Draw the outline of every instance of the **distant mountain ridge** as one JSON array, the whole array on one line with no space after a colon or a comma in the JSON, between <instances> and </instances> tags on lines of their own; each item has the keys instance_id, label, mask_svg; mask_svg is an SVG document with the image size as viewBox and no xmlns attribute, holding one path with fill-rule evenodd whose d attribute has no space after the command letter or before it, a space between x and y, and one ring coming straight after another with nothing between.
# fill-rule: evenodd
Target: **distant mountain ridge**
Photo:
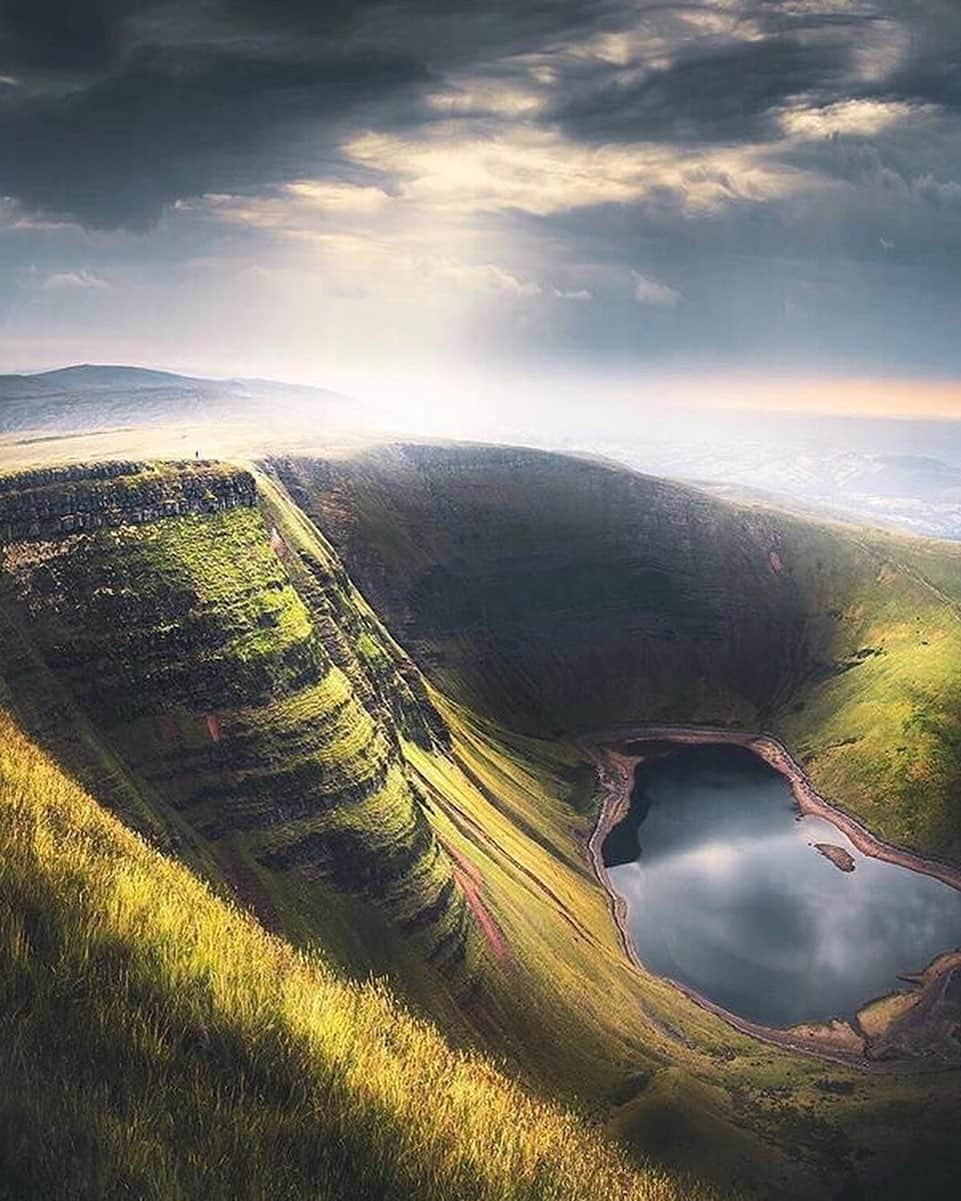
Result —
<instances>
[{"instance_id":1,"label":"distant mountain ridge","mask_svg":"<svg viewBox=\"0 0 961 1201\"><path fill-rule=\"evenodd\" d=\"M204 421L210 419L246 420L277 416L278 403L296 418L322 421L326 426L353 427L370 414L363 402L326 389L259 379L211 379L125 365L80 364L33 374L0 374L0 434L55 428L60 432L82 432L112 426Z\"/></svg>"}]
</instances>

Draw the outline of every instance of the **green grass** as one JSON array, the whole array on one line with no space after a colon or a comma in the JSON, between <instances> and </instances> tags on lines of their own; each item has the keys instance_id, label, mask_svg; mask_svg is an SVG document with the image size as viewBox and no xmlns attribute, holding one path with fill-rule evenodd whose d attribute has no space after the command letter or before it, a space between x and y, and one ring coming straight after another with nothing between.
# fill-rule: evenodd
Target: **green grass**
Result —
<instances>
[{"instance_id":1,"label":"green grass","mask_svg":"<svg viewBox=\"0 0 961 1201\"><path fill-rule=\"evenodd\" d=\"M3 713L0 717L0 1054L4 1086L0 1094L0 1173L3 1196L25 1199L191 1198L230 1201L302 1198L495 1201L594 1198L655 1201L704 1195L661 1172L631 1170L614 1147L558 1109L534 1100L480 1057L450 1050L432 1028L406 1014L380 985L354 986L339 981L318 961L297 954L121 827L37 751Z\"/></svg>"},{"instance_id":2,"label":"green grass","mask_svg":"<svg viewBox=\"0 0 961 1201\"><path fill-rule=\"evenodd\" d=\"M800 689L772 715L770 725L798 753L820 790L863 818L875 832L895 842L950 858L961 859L961 806L957 801L961 775L961 620L955 598L929 583L915 564L932 561L935 547L918 540L879 535L865 537L844 530L830 531L800 521L788 527L796 556L809 575L798 583L815 601L840 613L821 659L829 660L834 672ZM825 584L812 580L811 562L834 560L834 578ZM957 548L940 544L937 560L946 565L957 559Z\"/></svg>"},{"instance_id":3,"label":"green grass","mask_svg":"<svg viewBox=\"0 0 961 1201\"><path fill-rule=\"evenodd\" d=\"M416 803L400 755L391 709L380 693L393 692L393 659L378 647L374 617L361 612L343 572L308 528L283 560L271 548L269 526L259 509L239 507L223 512L182 516L65 539L14 546L6 553L0 616L32 658L11 689L21 714L93 786L99 786L105 762L116 762L128 787L119 808L145 831L161 830L166 843L212 880L234 889L276 923L305 939L331 941L330 951L357 971L395 968L397 955L374 944L362 959L339 918L329 930L324 918L331 889L353 896L359 909L376 905L419 946L411 962L437 952L438 965L408 972L410 992L449 1014L452 994L468 977L471 933L461 896L451 887L451 871ZM86 756L58 731L75 723L85 725ZM55 702L62 714L56 724L38 720Z\"/></svg>"}]
</instances>

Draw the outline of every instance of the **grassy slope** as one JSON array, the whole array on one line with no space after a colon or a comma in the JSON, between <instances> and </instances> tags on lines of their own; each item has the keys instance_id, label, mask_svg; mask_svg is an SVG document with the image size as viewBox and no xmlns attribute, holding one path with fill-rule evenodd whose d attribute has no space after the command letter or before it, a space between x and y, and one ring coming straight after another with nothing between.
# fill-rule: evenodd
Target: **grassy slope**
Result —
<instances>
[{"instance_id":1,"label":"grassy slope","mask_svg":"<svg viewBox=\"0 0 961 1201\"><path fill-rule=\"evenodd\" d=\"M961 689L961 553L955 547L811 522L766 510L724 505L686 488L602 465L529 451L424 447L384 450L332 464L295 463L285 472L344 554L351 571L397 635L446 692L514 727L549 736L636 720L764 727L787 739L824 793L860 815L881 835L944 856L961 858Z\"/></svg>"},{"instance_id":2,"label":"grassy slope","mask_svg":"<svg viewBox=\"0 0 961 1201\"><path fill-rule=\"evenodd\" d=\"M352 627L350 583L327 562L308 563L292 550L283 561L271 548L264 513L243 507L224 512L175 518L65 539L18 544L7 551L0 586L0 670L30 728L128 820L212 879L225 882L273 926L282 927L301 943L322 939L330 954L359 975L372 971L395 974L417 1001L456 1027L452 993L470 983L473 933L465 903L410 787L393 714L377 693L377 680L360 656L381 654L375 631ZM412 723L410 734L424 738L424 730Z\"/></svg>"},{"instance_id":3,"label":"grassy slope","mask_svg":"<svg viewBox=\"0 0 961 1201\"><path fill-rule=\"evenodd\" d=\"M902 799L903 765L876 759L877 747L902 745L901 697L952 727L952 666L961 638L953 602L917 577L924 571L946 595L961 556L938 547L936 578L928 545L719 505L685 489L596 466L521 451L415 451L388 451L346 462L279 465L297 500L315 515L370 598L428 673L468 706L444 709L454 735L454 758L469 770L455 779L443 762L436 828L479 866L493 907L532 980L531 1005L546 1002L536 1018L574 1067L577 1092L622 1102L612 1123L621 1136L672 1161L695 1154L698 1169L764 1192L807 1191L804 1170L816 1173L815 1193L837 1187L854 1195L948 1197L957 1167L951 1125L961 1099L957 1072L934 1078L879 1079L780 1054L733 1033L656 980L626 970L599 893L582 866L588 815L578 809L577 753L556 732L622 721L669 720L772 727L802 754L819 784L888 835L953 854L958 823L943 732L929 745L909 726L909 760L924 765L933 787L918 800ZM637 607L634 582L655 570L673 577ZM542 737L508 737L490 715ZM551 588L522 582L544 569Z\"/></svg>"},{"instance_id":4,"label":"grassy slope","mask_svg":"<svg viewBox=\"0 0 961 1201\"><path fill-rule=\"evenodd\" d=\"M0 1064L0 1196L19 1199L198 1198L228 1201L305 1198L388 1199L632 1198L641 1201L698 1195L658 1173L627 1170L614 1150L559 1111L531 1100L479 1057L452 1052L432 1029L408 1016L377 986L351 986L267 934L251 919L214 898L196 879L125 830L47 760L0 711Z\"/></svg>"},{"instance_id":5,"label":"grassy slope","mask_svg":"<svg viewBox=\"0 0 961 1201\"><path fill-rule=\"evenodd\" d=\"M851 530L826 530L811 523L795 522L789 527L794 553L801 563L830 559L834 564L831 581L800 577L800 586L824 607L843 606L829 645L838 671L801 692L802 710L785 704L771 723L798 752L821 790L864 818L873 830L894 841L955 860L961 859L961 663L961 549L955 545Z\"/></svg>"}]
</instances>

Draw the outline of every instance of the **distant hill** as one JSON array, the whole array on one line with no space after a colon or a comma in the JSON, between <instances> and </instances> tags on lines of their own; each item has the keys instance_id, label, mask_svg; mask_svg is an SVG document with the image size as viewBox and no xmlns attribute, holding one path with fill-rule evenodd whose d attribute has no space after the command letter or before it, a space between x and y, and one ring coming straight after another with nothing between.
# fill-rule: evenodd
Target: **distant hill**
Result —
<instances>
[{"instance_id":1,"label":"distant hill","mask_svg":"<svg viewBox=\"0 0 961 1201\"><path fill-rule=\"evenodd\" d=\"M326 427L355 427L374 415L362 402L329 390L256 379L208 379L131 366L82 364L35 374L0 375L0 434L55 428L61 434L132 425L277 418L281 415L297 423L321 423Z\"/></svg>"}]
</instances>

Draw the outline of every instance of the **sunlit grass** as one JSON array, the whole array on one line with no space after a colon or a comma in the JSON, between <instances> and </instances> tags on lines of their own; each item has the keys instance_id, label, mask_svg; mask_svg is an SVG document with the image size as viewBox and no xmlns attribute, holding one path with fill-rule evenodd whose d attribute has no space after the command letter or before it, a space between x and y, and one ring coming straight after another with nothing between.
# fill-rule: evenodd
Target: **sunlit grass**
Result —
<instances>
[{"instance_id":1,"label":"sunlit grass","mask_svg":"<svg viewBox=\"0 0 961 1201\"><path fill-rule=\"evenodd\" d=\"M0 1054L4 1083L0 1096L0 1164L9 1191L23 1197L258 1198L593 1198L653 1200L700 1195L656 1171L636 1172L625 1165L616 1149L558 1109L530 1097L479 1056L452 1051L430 1026L407 1015L380 984L343 984L321 965L265 934L252 920L216 899L181 866L164 859L102 811L0 715Z\"/></svg>"}]
</instances>

